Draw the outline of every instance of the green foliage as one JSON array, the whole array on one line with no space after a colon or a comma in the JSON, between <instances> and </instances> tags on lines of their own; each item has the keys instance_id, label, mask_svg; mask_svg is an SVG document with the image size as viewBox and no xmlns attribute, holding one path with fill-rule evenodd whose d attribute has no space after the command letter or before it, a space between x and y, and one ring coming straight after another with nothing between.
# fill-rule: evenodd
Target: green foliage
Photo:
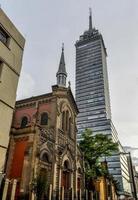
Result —
<instances>
[{"instance_id":1,"label":"green foliage","mask_svg":"<svg viewBox=\"0 0 138 200\"><path fill-rule=\"evenodd\" d=\"M84 154L85 166L86 179L88 180L96 178L107 174L107 168L103 165L101 165L100 160L101 157L104 157L112 155L113 151L114 153L118 150L118 146L117 143L114 143L111 138L110 139L107 135L99 134L94 135L90 129L86 129L82 135L82 139L80 142L80 148Z\"/></svg>"},{"instance_id":2,"label":"green foliage","mask_svg":"<svg viewBox=\"0 0 138 200\"><path fill-rule=\"evenodd\" d=\"M34 179L32 185L32 189L35 193L37 198L37 200L41 200L44 196L45 195L46 195L48 189L48 185L47 176L43 174L44 175L39 174L41 175L38 175L36 179Z\"/></svg>"}]
</instances>

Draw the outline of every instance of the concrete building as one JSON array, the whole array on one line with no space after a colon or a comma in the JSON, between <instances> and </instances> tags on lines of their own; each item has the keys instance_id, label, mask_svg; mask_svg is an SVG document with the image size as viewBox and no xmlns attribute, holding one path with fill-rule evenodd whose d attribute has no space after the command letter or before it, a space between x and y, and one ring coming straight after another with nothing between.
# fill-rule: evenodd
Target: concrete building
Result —
<instances>
[{"instance_id":1,"label":"concrete building","mask_svg":"<svg viewBox=\"0 0 138 200\"><path fill-rule=\"evenodd\" d=\"M9 150L6 173L6 178L10 180L16 180L17 186L16 184L15 194L16 198L23 196L25 200L32 199L37 190L35 190L35 185L38 189L42 179L47 183L47 188L42 190L37 196L41 193L43 198L48 199L67 200L82 199L84 186L83 156L78 147L76 136L77 132L76 125L76 117L78 113L78 109L71 91L70 86L66 88L66 79L67 75L65 67L64 55L64 51L62 48L62 52L59 67L57 74L57 85L52 86L52 92L50 93L22 100L16 102L16 106L14 114L12 126L10 134L10 141ZM10 197L12 191L9 183L8 197ZM39 182L35 181L39 178ZM15 184L11 182L11 184Z\"/></svg>"},{"instance_id":2,"label":"concrete building","mask_svg":"<svg viewBox=\"0 0 138 200\"><path fill-rule=\"evenodd\" d=\"M76 99L77 105L79 109L79 114L77 119L78 135L78 142L81 138L81 135L84 130L88 128L92 130L95 134L100 133L105 134L112 138L114 142L118 142L120 151L124 153L124 151L118 139L118 135L116 130L111 120L111 115L110 102L108 80L107 63L106 61L107 53L102 35L98 30L93 27L92 22L92 17L90 13L89 20L89 29L83 33L80 37L75 46L76 46ZM116 154L111 157L107 158L108 162L109 172L119 181L120 185L120 190L130 193L129 173L127 164L127 160L126 156Z\"/></svg>"},{"instance_id":3,"label":"concrete building","mask_svg":"<svg viewBox=\"0 0 138 200\"><path fill-rule=\"evenodd\" d=\"M1 176L3 172L3 168L4 166L6 153L9 141L9 133L11 125L12 117L15 104L16 96L16 92L22 64L22 59L25 42L25 40L10 20L6 15L0 7L0 182L1 180Z\"/></svg>"}]
</instances>

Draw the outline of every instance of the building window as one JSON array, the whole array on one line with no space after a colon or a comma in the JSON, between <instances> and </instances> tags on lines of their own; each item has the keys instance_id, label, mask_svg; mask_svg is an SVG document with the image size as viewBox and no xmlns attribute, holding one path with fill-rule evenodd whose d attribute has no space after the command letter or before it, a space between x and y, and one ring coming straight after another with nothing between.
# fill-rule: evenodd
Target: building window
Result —
<instances>
[{"instance_id":1,"label":"building window","mask_svg":"<svg viewBox=\"0 0 138 200\"><path fill-rule=\"evenodd\" d=\"M1 26L0 29L0 41L4 43L5 44L7 44L9 36L8 35L2 28Z\"/></svg>"},{"instance_id":2,"label":"building window","mask_svg":"<svg viewBox=\"0 0 138 200\"><path fill-rule=\"evenodd\" d=\"M69 135L71 138L71 116L69 119Z\"/></svg>"},{"instance_id":3,"label":"building window","mask_svg":"<svg viewBox=\"0 0 138 200\"><path fill-rule=\"evenodd\" d=\"M25 128L27 126L28 122L28 119L25 115L22 119L21 124L21 128Z\"/></svg>"},{"instance_id":4,"label":"building window","mask_svg":"<svg viewBox=\"0 0 138 200\"><path fill-rule=\"evenodd\" d=\"M68 131L69 123L69 111L67 109L66 114L66 131Z\"/></svg>"},{"instance_id":5,"label":"building window","mask_svg":"<svg viewBox=\"0 0 138 200\"><path fill-rule=\"evenodd\" d=\"M69 168L69 164L68 160L65 160L64 165L64 170L68 170Z\"/></svg>"},{"instance_id":6,"label":"building window","mask_svg":"<svg viewBox=\"0 0 138 200\"><path fill-rule=\"evenodd\" d=\"M0 82L1 80L2 74L3 64L0 60Z\"/></svg>"},{"instance_id":7,"label":"building window","mask_svg":"<svg viewBox=\"0 0 138 200\"><path fill-rule=\"evenodd\" d=\"M79 174L83 173L81 172L81 168L79 167L77 171L78 171L78 175Z\"/></svg>"},{"instance_id":8,"label":"building window","mask_svg":"<svg viewBox=\"0 0 138 200\"><path fill-rule=\"evenodd\" d=\"M45 162L49 163L49 157L47 153L44 153L42 156L41 160Z\"/></svg>"},{"instance_id":9,"label":"building window","mask_svg":"<svg viewBox=\"0 0 138 200\"><path fill-rule=\"evenodd\" d=\"M41 120L40 124L43 125L48 125L48 114L46 113L42 113L41 116Z\"/></svg>"},{"instance_id":10,"label":"building window","mask_svg":"<svg viewBox=\"0 0 138 200\"><path fill-rule=\"evenodd\" d=\"M68 135L69 136L71 137L72 125L72 118L71 118L69 110L66 110L62 112L62 130L65 131Z\"/></svg>"},{"instance_id":11,"label":"building window","mask_svg":"<svg viewBox=\"0 0 138 200\"><path fill-rule=\"evenodd\" d=\"M63 111L62 116L62 130L65 130L65 111Z\"/></svg>"}]
</instances>

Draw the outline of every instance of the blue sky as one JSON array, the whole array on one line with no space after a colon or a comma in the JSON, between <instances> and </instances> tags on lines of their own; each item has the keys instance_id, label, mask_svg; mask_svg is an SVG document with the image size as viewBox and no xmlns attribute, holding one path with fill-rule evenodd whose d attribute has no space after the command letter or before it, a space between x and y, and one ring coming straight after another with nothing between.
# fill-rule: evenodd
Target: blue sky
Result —
<instances>
[{"instance_id":1,"label":"blue sky","mask_svg":"<svg viewBox=\"0 0 138 200\"><path fill-rule=\"evenodd\" d=\"M65 54L66 66L68 74L68 80L71 80L72 89L74 92L75 78L75 42L79 37L88 27L88 21L89 7L92 7L93 17L93 25L102 33L107 50L108 56L107 60L108 64L109 83L112 115L115 126L118 131L119 137L123 145L138 147L138 88L138 58L137 54L138 50L138 11L137 13L138 4L138 0L83 0L57 0L22 0L0 0L1 6L13 22L26 38L26 44L24 54L23 65L18 90L18 99L40 94L51 91L51 85L56 84L56 74L59 62L62 42L65 42ZM138 152L134 154L138 156Z\"/></svg>"}]
</instances>

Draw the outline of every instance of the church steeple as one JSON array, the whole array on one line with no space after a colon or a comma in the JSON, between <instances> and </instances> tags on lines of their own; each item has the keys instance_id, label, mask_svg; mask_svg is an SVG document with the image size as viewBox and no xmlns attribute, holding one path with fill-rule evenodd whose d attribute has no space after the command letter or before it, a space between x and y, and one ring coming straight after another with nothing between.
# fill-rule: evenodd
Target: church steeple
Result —
<instances>
[{"instance_id":1,"label":"church steeple","mask_svg":"<svg viewBox=\"0 0 138 200\"><path fill-rule=\"evenodd\" d=\"M90 7L89 9L89 13L90 11L89 18L89 31L92 32L92 28L93 30L92 25L92 11Z\"/></svg>"},{"instance_id":2,"label":"church steeple","mask_svg":"<svg viewBox=\"0 0 138 200\"><path fill-rule=\"evenodd\" d=\"M58 71L56 75L57 79L57 85L61 86L66 87L66 81L67 75L65 66L64 51L64 44L62 44L62 51L60 60L59 67Z\"/></svg>"}]
</instances>

